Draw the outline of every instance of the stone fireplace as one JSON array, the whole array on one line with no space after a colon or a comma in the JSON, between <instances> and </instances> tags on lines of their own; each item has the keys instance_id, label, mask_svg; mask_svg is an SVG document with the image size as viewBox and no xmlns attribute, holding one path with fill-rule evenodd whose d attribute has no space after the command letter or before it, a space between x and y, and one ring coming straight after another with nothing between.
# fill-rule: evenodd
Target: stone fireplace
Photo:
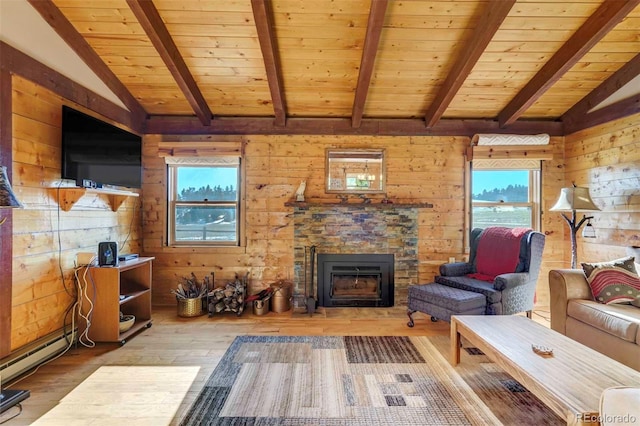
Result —
<instances>
[{"instance_id":1,"label":"stone fireplace","mask_svg":"<svg viewBox=\"0 0 640 426\"><path fill-rule=\"evenodd\" d=\"M324 295L319 295L320 287L318 283L319 266L310 269L309 248L314 247L318 257L322 255L350 254L357 255L393 255L393 289L390 298L391 304L406 303L408 286L418 282L418 209L433 207L429 204L381 204L303 203L293 202L286 205L294 208L294 308L305 308L304 301L310 292L318 301L322 297L324 303ZM349 284L341 284L342 300L348 299ZM312 269L316 272L310 277ZM371 276L366 280L374 280Z\"/></svg>"}]
</instances>

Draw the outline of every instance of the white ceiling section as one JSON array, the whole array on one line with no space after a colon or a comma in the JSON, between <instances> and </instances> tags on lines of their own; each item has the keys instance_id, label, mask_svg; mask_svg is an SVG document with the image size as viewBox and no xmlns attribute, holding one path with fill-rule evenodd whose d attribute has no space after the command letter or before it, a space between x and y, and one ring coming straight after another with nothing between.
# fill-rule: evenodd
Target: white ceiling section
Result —
<instances>
[{"instance_id":1,"label":"white ceiling section","mask_svg":"<svg viewBox=\"0 0 640 426\"><path fill-rule=\"evenodd\" d=\"M17 49L119 106L126 109L125 105L116 96L56 33L33 8L26 0L0 0L0 39L6 43Z\"/></svg>"},{"instance_id":2,"label":"white ceiling section","mask_svg":"<svg viewBox=\"0 0 640 426\"><path fill-rule=\"evenodd\" d=\"M588 112L592 112L619 101L623 100L636 94L640 93L640 76L637 76L604 101L599 104Z\"/></svg>"}]
</instances>

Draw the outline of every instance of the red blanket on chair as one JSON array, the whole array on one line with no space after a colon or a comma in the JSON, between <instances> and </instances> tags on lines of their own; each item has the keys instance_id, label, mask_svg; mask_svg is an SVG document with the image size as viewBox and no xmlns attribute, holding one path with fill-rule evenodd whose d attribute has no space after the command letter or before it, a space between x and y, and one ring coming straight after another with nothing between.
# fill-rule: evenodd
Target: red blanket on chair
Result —
<instances>
[{"instance_id":1,"label":"red blanket on chair","mask_svg":"<svg viewBox=\"0 0 640 426\"><path fill-rule=\"evenodd\" d=\"M502 274L515 272L519 261L520 247L521 239L531 228L518 228L488 227L481 234L476 251L476 273L466 275L472 278L490 282L493 282L496 276Z\"/></svg>"}]
</instances>

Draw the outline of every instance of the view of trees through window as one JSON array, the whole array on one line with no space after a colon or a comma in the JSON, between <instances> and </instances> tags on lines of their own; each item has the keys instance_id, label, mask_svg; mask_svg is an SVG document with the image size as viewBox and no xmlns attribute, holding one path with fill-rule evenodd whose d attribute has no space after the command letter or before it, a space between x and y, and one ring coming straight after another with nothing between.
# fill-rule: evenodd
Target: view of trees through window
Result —
<instances>
[{"instance_id":1,"label":"view of trees through window","mask_svg":"<svg viewBox=\"0 0 640 426\"><path fill-rule=\"evenodd\" d=\"M178 201L188 202L191 201L230 201L235 203L237 199L237 190L232 186L228 186L224 187L207 185L197 189L193 187L185 188L178 194ZM191 206L180 209L180 215L176 215L176 220L178 224L193 223L210 223L222 219L227 222L235 219L235 208L218 208L214 209L221 215L217 216L212 216L211 207Z\"/></svg>"},{"instance_id":2,"label":"view of trees through window","mask_svg":"<svg viewBox=\"0 0 640 426\"><path fill-rule=\"evenodd\" d=\"M485 189L481 192L473 195L473 200L477 200L497 202L503 202L507 201L516 202L528 202L529 196L529 190L528 186L522 185L510 185L505 188L494 188L490 190Z\"/></svg>"},{"instance_id":3,"label":"view of trees through window","mask_svg":"<svg viewBox=\"0 0 640 426\"><path fill-rule=\"evenodd\" d=\"M237 197L237 190L232 186L228 185L223 188L219 185L212 187L209 184L198 189L193 187L183 188L178 195L178 199L182 201L200 201L205 199L212 200L220 200L235 201Z\"/></svg>"},{"instance_id":4,"label":"view of trees through window","mask_svg":"<svg viewBox=\"0 0 640 426\"><path fill-rule=\"evenodd\" d=\"M472 175L472 227L485 228L489 226L522 227L533 227L533 203L531 199L530 176L531 171L527 170L473 170Z\"/></svg>"},{"instance_id":5,"label":"view of trees through window","mask_svg":"<svg viewBox=\"0 0 640 426\"><path fill-rule=\"evenodd\" d=\"M182 243L206 242L215 244L238 243L238 213L239 205L238 182L238 167L218 166L178 166L174 168L175 176L174 182L176 198L173 202L173 243Z\"/></svg>"}]
</instances>

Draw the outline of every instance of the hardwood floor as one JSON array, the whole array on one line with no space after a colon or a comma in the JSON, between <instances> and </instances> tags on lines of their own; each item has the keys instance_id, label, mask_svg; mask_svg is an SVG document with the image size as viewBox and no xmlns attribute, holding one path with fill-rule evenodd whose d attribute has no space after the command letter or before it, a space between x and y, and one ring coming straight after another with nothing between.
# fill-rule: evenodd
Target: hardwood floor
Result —
<instances>
[{"instance_id":1,"label":"hardwood floor","mask_svg":"<svg viewBox=\"0 0 640 426\"><path fill-rule=\"evenodd\" d=\"M172 424L178 424L234 338L239 335L393 335L410 336L449 335L449 323L441 321L433 323L428 316L418 313L414 314L415 324L414 328L407 327L406 307L382 308L341 308L321 309L312 316L304 313L271 313L256 317L249 308L240 318L231 312L212 317L181 318L177 316L175 308L155 307L153 313L153 327L144 330L127 341L124 346L110 343L98 343L95 348L74 347L61 357L41 367L33 374L10 386L14 389L28 389L32 396L23 403L23 413L6 423L12 425L29 425L48 411L101 366L200 366L197 376L183 400ZM548 327L548 309L541 309L534 312L533 319ZM144 419L138 414L131 414L131 424L142 424ZM17 412L17 408L13 408L0 416L0 423ZM92 396L88 394L87 401L91 401Z\"/></svg>"}]
</instances>

